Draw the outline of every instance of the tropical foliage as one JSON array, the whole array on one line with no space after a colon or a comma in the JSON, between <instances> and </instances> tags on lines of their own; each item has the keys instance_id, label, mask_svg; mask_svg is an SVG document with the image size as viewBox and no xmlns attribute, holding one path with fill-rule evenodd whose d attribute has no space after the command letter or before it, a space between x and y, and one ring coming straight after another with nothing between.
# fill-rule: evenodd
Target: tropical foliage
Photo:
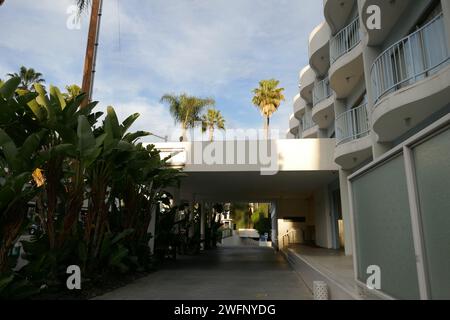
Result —
<instances>
[{"instance_id":1,"label":"tropical foliage","mask_svg":"<svg viewBox=\"0 0 450 320\"><path fill-rule=\"evenodd\" d=\"M269 138L269 133L270 117L277 111L281 104L285 99L283 93L285 89L278 87L280 83L279 81L274 79L268 80L263 80L259 82L259 87L253 90L254 96L252 102L260 111L264 119L264 128L266 132L266 137Z\"/></svg>"},{"instance_id":2,"label":"tropical foliage","mask_svg":"<svg viewBox=\"0 0 450 320\"><path fill-rule=\"evenodd\" d=\"M121 273L133 270L143 270L149 267L151 253L148 245L151 235L147 230L163 189L177 183L181 173L166 166L167 159L162 159L153 145L145 146L137 140L149 133L143 132L129 132L130 128L139 116L135 113L120 123L113 108L108 106L106 117L100 122L101 112L94 112L96 102L80 109L84 94L63 95L57 87L50 87L48 92L41 84L35 83L32 91L23 89L21 77L14 77L0 86L0 297L21 297L37 292L43 288L57 288L65 285L67 265L80 265L84 281L91 281L110 273ZM25 230L32 221L39 221L43 230L28 240L23 237ZM13 254L18 243L22 244L26 261L25 267L17 265L17 255Z\"/></svg>"},{"instance_id":3,"label":"tropical foliage","mask_svg":"<svg viewBox=\"0 0 450 320\"><path fill-rule=\"evenodd\" d=\"M221 130L225 130L225 121L220 111L219 111L215 109L211 108L207 110L207 112L202 117L202 131L204 132L208 131L209 135L209 140L212 141L214 140L214 131L216 128Z\"/></svg>"},{"instance_id":4,"label":"tropical foliage","mask_svg":"<svg viewBox=\"0 0 450 320\"><path fill-rule=\"evenodd\" d=\"M161 102L167 104L170 110L170 112L175 122L181 125L182 132L182 136L180 137L180 141L187 141L187 130L195 127L201 123L202 119L201 115L203 111L206 107L213 106L215 105L215 100L211 98L201 98L187 95L187 94L176 95L172 94L166 94L161 98Z\"/></svg>"},{"instance_id":5,"label":"tropical foliage","mask_svg":"<svg viewBox=\"0 0 450 320\"><path fill-rule=\"evenodd\" d=\"M19 73L10 73L7 75L11 78L20 78L20 88L26 90L32 90L32 84L37 83L42 83L46 81L42 78L42 73L37 72L32 68L27 68L23 66L20 69Z\"/></svg>"}]
</instances>

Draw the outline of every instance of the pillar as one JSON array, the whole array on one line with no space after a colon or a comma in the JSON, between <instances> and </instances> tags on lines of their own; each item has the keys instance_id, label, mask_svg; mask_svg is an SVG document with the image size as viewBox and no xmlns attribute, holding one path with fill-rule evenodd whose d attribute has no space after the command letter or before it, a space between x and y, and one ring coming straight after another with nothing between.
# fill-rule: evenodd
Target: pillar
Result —
<instances>
[{"instance_id":1,"label":"pillar","mask_svg":"<svg viewBox=\"0 0 450 320\"><path fill-rule=\"evenodd\" d=\"M348 183L348 177L351 172L341 169L339 171L340 191L341 197L342 215L344 223L344 229L345 251L345 255L353 255L353 249L352 224L350 214L349 192Z\"/></svg>"},{"instance_id":2,"label":"pillar","mask_svg":"<svg viewBox=\"0 0 450 320\"><path fill-rule=\"evenodd\" d=\"M272 202L270 205L270 214L272 227L271 225L272 232L271 233L272 247L276 249L277 250L279 250L278 243L278 219L276 209L276 202Z\"/></svg>"},{"instance_id":3,"label":"pillar","mask_svg":"<svg viewBox=\"0 0 450 320\"><path fill-rule=\"evenodd\" d=\"M200 207L200 234L201 246L201 250L205 250L205 241L206 237L205 233L206 227L206 210L204 207L205 203L203 202L201 202Z\"/></svg>"},{"instance_id":4,"label":"pillar","mask_svg":"<svg viewBox=\"0 0 450 320\"><path fill-rule=\"evenodd\" d=\"M444 17L444 21L446 28L447 43L450 53L450 0L441 0L442 8Z\"/></svg>"},{"instance_id":5,"label":"pillar","mask_svg":"<svg viewBox=\"0 0 450 320\"><path fill-rule=\"evenodd\" d=\"M382 52L381 48L377 47L369 46L365 45L363 50L364 72L366 86L367 96L367 107L371 129L370 135L372 143L372 152L374 160L378 158L388 151L393 147L391 143L378 142L378 137L376 133L373 129L372 111L374 107L375 94L372 87L371 69L374 62ZM365 34L363 41L367 43L367 34Z\"/></svg>"},{"instance_id":6,"label":"pillar","mask_svg":"<svg viewBox=\"0 0 450 320\"><path fill-rule=\"evenodd\" d=\"M156 204L153 209L151 214L152 214L150 222L147 230L147 234L151 234L152 236L148 243L150 250L151 254L154 254L155 242L156 225L157 215Z\"/></svg>"}]
</instances>

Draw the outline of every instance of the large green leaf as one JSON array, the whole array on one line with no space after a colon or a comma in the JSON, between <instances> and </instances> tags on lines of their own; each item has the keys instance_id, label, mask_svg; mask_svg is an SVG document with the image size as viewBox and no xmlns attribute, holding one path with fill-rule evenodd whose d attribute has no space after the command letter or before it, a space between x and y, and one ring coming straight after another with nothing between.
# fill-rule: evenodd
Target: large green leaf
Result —
<instances>
[{"instance_id":1,"label":"large green leaf","mask_svg":"<svg viewBox=\"0 0 450 320\"><path fill-rule=\"evenodd\" d=\"M96 141L90 124L86 116L82 115L78 117L77 138L78 136L78 151L80 152L81 156L85 155L88 151L90 149L95 147L96 145Z\"/></svg>"},{"instance_id":2,"label":"large green leaf","mask_svg":"<svg viewBox=\"0 0 450 320\"><path fill-rule=\"evenodd\" d=\"M142 137L149 136L150 134L149 132L141 131L136 131L138 132L131 133L127 133L124 137L123 139L131 143L138 139Z\"/></svg>"},{"instance_id":3,"label":"large green leaf","mask_svg":"<svg viewBox=\"0 0 450 320\"><path fill-rule=\"evenodd\" d=\"M40 145L41 141L47 132L47 131L48 130L44 129L37 133L31 134L24 142L21 148L20 149L20 156L26 161L30 161L31 158L33 154L37 152Z\"/></svg>"},{"instance_id":4,"label":"large green leaf","mask_svg":"<svg viewBox=\"0 0 450 320\"><path fill-rule=\"evenodd\" d=\"M108 135L107 141L108 140L112 138L113 139L120 139L122 136L121 128L120 127L117 116L113 107L109 106L107 108L107 115L105 121L105 131Z\"/></svg>"},{"instance_id":5,"label":"large green leaf","mask_svg":"<svg viewBox=\"0 0 450 320\"><path fill-rule=\"evenodd\" d=\"M3 84L0 89L0 94L3 98L8 99L10 99L14 94L19 85L21 80L17 77L14 77L10 79Z\"/></svg>"},{"instance_id":6,"label":"large green leaf","mask_svg":"<svg viewBox=\"0 0 450 320\"><path fill-rule=\"evenodd\" d=\"M134 113L136 114L131 115L126 119L122 122L123 133L127 132L128 130L139 117L141 115L138 113Z\"/></svg>"},{"instance_id":7,"label":"large green leaf","mask_svg":"<svg viewBox=\"0 0 450 320\"><path fill-rule=\"evenodd\" d=\"M0 148L1 148L6 159L6 160L11 167L15 166L16 157L18 152L18 150L14 142L10 137L4 130L0 128Z\"/></svg>"},{"instance_id":8,"label":"large green leaf","mask_svg":"<svg viewBox=\"0 0 450 320\"><path fill-rule=\"evenodd\" d=\"M53 86L50 86L50 94L53 99L57 102L60 108L60 109L64 109L66 107L66 103L64 97L58 88Z\"/></svg>"}]
</instances>

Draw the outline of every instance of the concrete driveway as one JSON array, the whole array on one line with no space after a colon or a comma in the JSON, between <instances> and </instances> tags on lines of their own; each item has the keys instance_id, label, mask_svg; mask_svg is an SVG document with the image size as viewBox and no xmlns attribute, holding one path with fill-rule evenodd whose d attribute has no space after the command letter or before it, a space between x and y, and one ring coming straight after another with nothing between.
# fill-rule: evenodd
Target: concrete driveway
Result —
<instances>
[{"instance_id":1,"label":"concrete driveway","mask_svg":"<svg viewBox=\"0 0 450 320\"><path fill-rule=\"evenodd\" d=\"M97 298L116 300L120 299L155 300L242 300L246 299L269 300L295 300L312 299L312 294L295 272L291 268L281 255L270 248L247 245L240 246L226 246L191 257L182 257L173 264L162 269L125 287L116 290Z\"/></svg>"}]
</instances>

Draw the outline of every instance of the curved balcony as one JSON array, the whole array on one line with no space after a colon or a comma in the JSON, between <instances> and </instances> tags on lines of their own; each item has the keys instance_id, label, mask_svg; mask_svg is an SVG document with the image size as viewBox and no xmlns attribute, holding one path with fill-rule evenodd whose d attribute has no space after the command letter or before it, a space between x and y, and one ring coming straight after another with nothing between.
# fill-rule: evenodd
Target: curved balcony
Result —
<instances>
[{"instance_id":1,"label":"curved balcony","mask_svg":"<svg viewBox=\"0 0 450 320\"><path fill-rule=\"evenodd\" d=\"M313 103L312 118L315 123L322 129L328 128L334 120L334 99L333 92L330 86L329 79L325 78L314 86L313 95Z\"/></svg>"},{"instance_id":2,"label":"curved balcony","mask_svg":"<svg viewBox=\"0 0 450 320\"><path fill-rule=\"evenodd\" d=\"M312 103L312 93L316 76L316 75L313 69L308 65L300 72L300 94L303 99L308 103Z\"/></svg>"},{"instance_id":3,"label":"curved balcony","mask_svg":"<svg viewBox=\"0 0 450 320\"><path fill-rule=\"evenodd\" d=\"M336 34L330 41L330 53L331 65L329 73L330 75L330 84L338 99L346 98L358 84L364 76L363 47L361 41L359 16L348 25Z\"/></svg>"},{"instance_id":4,"label":"curved balcony","mask_svg":"<svg viewBox=\"0 0 450 320\"><path fill-rule=\"evenodd\" d=\"M304 99L302 98L301 97L299 93L294 99L294 115L297 119L301 119L302 117L305 113L306 107L306 103Z\"/></svg>"},{"instance_id":5,"label":"curved balcony","mask_svg":"<svg viewBox=\"0 0 450 320\"><path fill-rule=\"evenodd\" d=\"M326 22L322 22L321 24L314 29L310 35L309 42L309 62L310 66L314 69L319 76L322 76L326 74L328 70L330 65L329 48L329 42L331 35L331 30Z\"/></svg>"},{"instance_id":6,"label":"curved balcony","mask_svg":"<svg viewBox=\"0 0 450 320\"><path fill-rule=\"evenodd\" d=\"M394 44L382 53L375 61L372 67L371 72L374 106L372 111L373 127L378 136L380 142L386 142L393 141L430 116L448 104L450 93L450 60L443 14L440 14L421 28Z\"/></svg>"},{"instance_id":7,"label":"curved balcony","mask_svg":"<svg viewBox=\"0 0 450 320\"><path fill-rule=\"evenodd\" d=\"M337 116L335 124L336 128L336 140L337 146L335 152L335 162L343 168L346 169L351 169L360 164L371 156L372 149L372 145L370 137L370 124L367 109L367 103L364 103L356 108L352 109Z\"/></svg>"},{"instance_id":8,"label":"curved balcony","mask_svg":"<svg viewBox=\"0 0 450 320\"><path fill-rule=\"evenodd\" d=\"M304 139L311 138L317 138L318 136L318 126L313 122L311 114L308 112L306 112L302 119L302 127L303 133L302 131L302 136Z\"/></svg>"},{"instance_id":9,"label":"curved balcony","mask_svg":"<svg viewBox=\"0 0 450 320\"><path fill-rule=\"evenodd\" d=\"M300 121L292 114L290 117L289 125L290 129L289 130L292 135L297 136L297 135L299 132Z\"/></svg>"},{"instance_id":10,"label":"curved balcony","mask_svg":"<svg viewBox=\"0 0 450 320\"><path fill-rule=\"evenodd\" d=\"M379 7L381 11L381 24L382 28L378 29L368 29L366 25L367 24L363 24L368 36L368 46L378 46L383 43L390 33L405 9L410 5L413 0L391 1L381 0L362 0L362 4L360 6L361 10L360 13L363 21L368 21L369 15L367 12L368 6L375 5Z\"/></svg>"},{"instance_id":11,"label":"curved balcony","mask_svg":"<svg viewBox=\"0 0 450 320\"><path fill-rule=\"evenodd\" d=\"M342 28L345 24L348 18L351 13L356 1L357 0L324 0L324 15L329 26L333 34Z\"/></svg>"}]
</instances>

